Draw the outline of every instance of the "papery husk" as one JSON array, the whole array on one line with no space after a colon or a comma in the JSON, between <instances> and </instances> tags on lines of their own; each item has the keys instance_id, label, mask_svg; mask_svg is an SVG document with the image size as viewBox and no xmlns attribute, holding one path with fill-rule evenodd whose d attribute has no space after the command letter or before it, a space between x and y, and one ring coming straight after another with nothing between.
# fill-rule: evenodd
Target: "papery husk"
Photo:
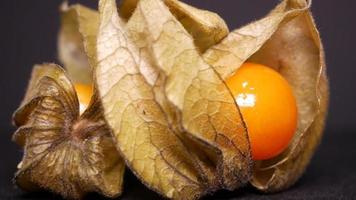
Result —
<instances>
[{"instance_id":1,"label":"papery husk","mask_svg":"<svg viewBox=\"0 0 356 200\"><path fill-rule=\"evenodd\" d=\"M271 67L285 77L290 84L292 88L297 101L298 113L298 126L294 137L287 150L275 158L268 160L256 162L253 177L251 182L257 189L268 192L273 192L282 190L290 186L297 181L303 173L311 158L321 138L327 111L328 100L329 94L324 57L324 53L319 34L316 28L312 17L309 10L312 1L298 0L285 0L280 4L268 15L264 18L232 32L220 43L208 50L204 55L204 59L213 66L216 70L225 80L230 76L246 61L260 63Z\"/></svg>"},{"instance_id":2,"label":"papery husk","mask_svg":"<svg viewBox=\"0 0 356 200\"><path fill-rule=\"evenodd\" d=\"M118 16L115 0L104 0L99 3L101 18L98 40L98 66L96 70L96 79L103 105L106 119L114 132L118 148L125 159L128 167L142 180L145 185L163 195L170 198L178 198L187 199L195 197L204 191L204 186L201 182L200 170L195 168L196 162L191 156L175 131L171 129L164 113L155 99L153 89L139 70L149 64L139 57L139 51L130 40L124 27L123 21Z\"/></svg>"},{"instance_id":3,"label":"papery husk","mask_svg":"<svg viewBox=\"0 0 356 200\"><path fill-rule=\"evenodd\" d=\"M60 8L61 14L61 26L58 38L58 52L60 61L66 69L72 81L76 83L91 84L92 82L92 69L96 64L96 42L99 23L99 15L97 11L78 4L69 6L65 1Z\"/></svg>"},{"instance_id":4,"label":"papery husk","mask_svg":"<svg viewBox=\"0 0 356 200\"><path fill-rule=\"evenodd\" d=\"M79 5L72 6L62 5L62 24L58 42L60 59L68 71L70 79L59 66L48 64L35 67L25 98L14 117L14 122L19 128L14 135L14 140L25 148L25 154L15 178L18 185L28 190L43 188L56 192L67 198L81 198L88 192L97 192L109 197L115 197L121 194L124 168L119 152L129 168L146 186L167 198L180 199L197 199L218 189L234 190L250 181L257 189L268 192L279 191L292 185L303 173L321 137L328 103L328 82L326 76L323 49L309 9L311 3L303 0L284 0L266 17L230 33L224 21L214 13L195 8L176 0L124 0L118 12L115 0L101 0L99 4L100 16L98 12ZM297 98L298 112L298 129L287 151L273 159L256 162L253 170L247 131L238 107L224 82L246 61L264 64L275 69L289 81ZM71 82L77 83L94 84L94 96L88 109L79 117L78 100ZM48 145L53 143L59 144L55 147ZM90 75L94 69L94 80ZM58 148L53 151L47 151L52 148Z\"/></svg>"},{"instance_id":5,"label":"papery husk","mask_svg":"<svg viewBox=\"0 0 356 200\"><path fill-rule=\"evenodd\" d=\"M118 148L132 171L140 178L145 185L166 197L177 199L195 199L218 188L235 189L248 181L251 173L251 162L250 149L245 126L242 120L236 103L224 83L210 66L205 63L196 49L192 38L161 0L143 0L139 2L136 9L125 26L125 20L121 19L117 12L115 0L101 0L100 5L100 25L97 44L98 66L96 70L96 79L104 109L105 118L114 132ZM175 65L174 69L165 68Z\"/></svg>"},{"instance_id":6,"label":"papery husk","mask_svg":"<svg viewBox=\"0 0 356 200\"><path fill-rule=\"evenodd\" d=\"M75 199L80 199L88 193L97 192L108 197L116 197L121 194L124 165L115 148L111 135L111 131L103 118L100 103L95 93L87 111L79 117L79 104L74 87L62 68L54 64L43 64L34 67L26 95L20 107L14 114L14 123L18 128L12 139L24 148L24 154L17 171L14 180L22 189L31 190L46 189L59 194L66 198Z\"/></svg>"},{"instance_id":7,"label":"papery husk","mask_svg":"<svg viewBox=\"0 0 356 200\"><path fill-rule=\"evenodd\" d=\"M31 79L24 99L20 107L14 114L14 122L19 128L14 135L13 139L23 147L25 154L15 178L16 183L21 187L27 190L47 189L59 194L66 198L75 199L82 199L87 193L96 192L108 197L118 197L122 191L123 177L125 166L117 151L112 138L112 133L103 118L101 104L95 87L90 104L83 114L79 115L78 100L72 82L77 83L92 85L92 69L96 64L96 39L99 23L99 16L98 12L80 5L68 6L66 2L61 5L61 29L58 40L60 61L66 65L66 72L59 66L52 64L46 64L35 66L33 70ZM39 140L47 142L42 144Z\"/></svg>"},{"instance_id":8,"label":"papery husk","mask_svg":"<svg viewBox=\"0 0 356 200\"><path fill-rule=\"evenodd\" d=\"M180 115L180 122L183 129L189 133L193 140L207 149L211 148L213 150L209 154L214 161L217 168L215 174L219 180L220 187L230 189L234 189L244 183L245 179L249 177L250 153L249 145L245 127L238 108L231 94L224 83L210 66L204 62L196 48L194 41L182 24L178 21L163 2L159 0L144 0L139 2L135 13L142 15L141 25L146 31L142 33L146 39L148 48L150 48L150 54L161 74L166 77L165 80L164 91L167 98L177 109Z\"/></svg>"},{"instance_id":9,"label":"papery husk","mask_svg":"<svg viewBox=\"0 0 356 200\"><path fill-rule=\"evenodd\" d=\"M186 29L193 38L197 48L202 52L203 52L210 47L215 44L221 41L224 37L228 35L229 31L227 26L224 20L220 16L215 13L209 11L196 8L177 0L164 0L163 2L167 5L171 12L176 18ZM122 0L119 11L121 16L125 19L128 20L137 7L138 0Z\"/></svg>"}]
</instances>

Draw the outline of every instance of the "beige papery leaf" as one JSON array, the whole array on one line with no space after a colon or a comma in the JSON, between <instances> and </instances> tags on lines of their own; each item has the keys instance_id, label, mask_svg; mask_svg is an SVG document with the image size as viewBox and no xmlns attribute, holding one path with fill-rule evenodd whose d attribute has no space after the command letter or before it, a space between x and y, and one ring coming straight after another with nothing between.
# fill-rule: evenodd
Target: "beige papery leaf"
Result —
<instances>
[{"instance_id":1,"label":"beige papery leaf","mask_svg":"<svg viewBox=\"0 0 356 200\"><path fill-rule=\"evenodd\" d=\"M32 75L24 101L14 115L14 124L19 127L12 139L24 148L24 155L15 176L15 182L22 188L28 190L46 189L59 194L66 198L79 199L89 192L97 192L109 197L117 197L121 192L124 165L117 152L111 136L111 130L106 124L101 111L101 106L97 98L94 98L84 114L79 115L79 105L75 90L72 84L62 68L53 64L36 65L33 70Z\"/></svg>"},{"instance_id":2,"label":"beige papery leaf","mask_svg":"<svg viewBox=\"0 0 356 200\"><path fill-rule=\"evenodd\" d=\"M58 48L59 58L65 67L72 81L81 83L90 84L92 81L92 69L96 64L96 37L99 25L99 15L97 11L91 9L81 5L68 6L66 2L61 5L61 26L58 41Z\"/></svg>"},{"instance_id":3,"label":"beige papery leaf","mask_svg":"<svg viewBox=\"0 0 356 200\"><path fill-rule=\"evenodd\" d=\"M147 31L142 33L146 39L148 48L151 48L151 56L154 60L157 66L166 77L165 84L165 92L168 99L180 111L182 127L187 131L194 136L198 143L204 144L206 148L213 147L217 153L213 157L217 168L216 175L222 187L232 189L243 183L249 175L250 154L248 141L246 131L237 106L233 98L224 83L210 66L204 62L196 48L192 38L189 34L169 10L161 0L145 0L139 2L136 10L142 17L141 24Z\"/></svg>"},{"instance_id":4,"label":"beige papery leaf","mask_svg":"<svg viewBox=\"0 0 356 200\"><path fill-rule=\"evenodd\" d=\"M177 0L164 0L164 2L169 8L172 13L181 24L187 29L189 33L193 38L197 48L202 52L203 52L211 46L217 43L226 36L229 32L228 28L224 20L220 16L213 12L196 8ZM121 4L119 12L124 19L129 19L137 6L138 0L123 0Z\"/></svg>"},{"instance_id":5,"label":"beige papery leaf","mask_svg":"<svg viewBox=\"0 0 356 200\"><path fill-rule=\"evenodd\" d=\"M139 50L132 42L128 36L122 20L118 16L115 0L102 0L99 4L99 8L101 16L97 47L98 54L98 66L96 70L96 78L103 106L106 119L110 126L113 130L118 148L125 159L127 164L130 168L143 182L146 186L167 197L178 199L193 199L202 195L206 189L199 169L196 160L192 157L182 141L179 134L171 128L166 116L159 104L155 99L153 88L140 71L141 68L147 68L148 62L139 56Z\"/></svg>"},{"instance_id":6,"label":"beige papery leaf","mask_svg":"<svg viewBox=\"0 0 356 200\"><path fill-rule=\"evenodd\" d=\"M266 161L256 162L253 177L251 183L260 190L272 192L281 190L286 188L293 184L303 173L320 140L324 125L328 102L328 85L324 57L324 53L320 38L309 10L312 1L298 0L285 0L268 15L264 18L232 32L220 43L208 50L204 55L204 59L214 67L225 80L237 70L243 62L248 61L264 64L273 68L286 78L292 87L297 101L298 113L298 125L296 133L288 149L283 153L275 158Z\"/></svg>"},{"instance_id":7,"label":"beige papery leaf","mask_svg":"<svg viewBox=\"0 0 356 200\"><path fill-rule=\"evenodd\" d=\"M167 197L174 198L193 199L219 187L230 189L234 189L247 182L250 176L251 168L251 159L249 145L246 130L241 118L237 105L224 83L209 65L204 62L195 46L192 38L163 2L158 0L144 0L139 2L136 9L126 26L118 16L114 0L100 2L101 22L98 39L98 56L99 60L96 76L98 86L102 100L106 118L115 134L118 148L126 159L128 165L141 180L149 187Z\"/></svg>"}]
</instances>

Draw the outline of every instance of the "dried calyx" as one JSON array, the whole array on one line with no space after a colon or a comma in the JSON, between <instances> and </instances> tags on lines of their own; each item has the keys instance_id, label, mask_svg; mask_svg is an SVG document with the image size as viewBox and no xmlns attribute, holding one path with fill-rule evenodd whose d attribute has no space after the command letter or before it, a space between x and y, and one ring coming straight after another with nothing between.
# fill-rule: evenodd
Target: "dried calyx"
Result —
<instances>
[{"instance_id":1,"label":"dried calyx","mask_svg":"<svg viewBox=\"0 0 356 200\"><path fill-rule=\"evenodd\" d=\"M14 124L19 127L12 139L24 148L24 155L15 176L15 182L22 188L30 190L46 189L60 194L65 197L78 199L90 192L97 192L109 197L115 197L121 195L122 185L122 178L124 170L124 163L118 154L111 136L112 132L106 123L102 113L102 109L95 88L94 95L84 113L80 114L77 93L72 83L79 83L92 84L90 76L90 64L96 57L89 57L94 49L91 44L95 45L96 38L87 35L94 33L85 23L95 15L99 17L96 12L80 6L75 6L68 8L63 8L63 21L62 26L60 52L67 55L61 57L61 61L66 65L68 71L76 71L70 69L79 64L78 60L83 61L80 67L83 72L80 77L75 73L68 75L62 67L52 64L38 65L34 67L27 91L21 106L14 114ZM86 55L84 63L84 57L79 58L77 54ZM76 38L76 40L66 40L62 38ZM86 29L83 34L82 29ZM94 23L93 19L90 23ZM71 32L66 31L71 29Z\"/></svg>"},{"instance_id":2,"label":"dried calyx","mask_svg":"<svg viewBox=\"0 0 356 200\"><path fill-rule=\"evenodd\" d=\"M69 198L79 198L88 192L99 192L110 197L118 196L121 191L122 173L124 166L116 151L111 135L111 131L104 120L97 100L93 100L86 112L79 116L79 106L74 88L62 69L58 65L49 64L35 66L25 99L21 107L14 113L14 122L19 128L12 138L23 147L25 152L15 177L16 183L21 187L27 189L45 188Z\"/></svg>"},{"instance_id":3,"label":"dried calyx","mask_svg":"<svg viewBox=\"0 0 356 200\"><path fill-rule=\"evenodd\" d=\"M85 193L95 191L110 197L120 195L124 168L120 155L130 169L146 186L167 198L180 199L195 199L219 189L234 190L249 182L261 191L278 191L290 186L301 176L320 139L326 112L328 97L328 90L322 45L309 10L310 3L303 0L284 0L266 17L229 33L226 24L217 14L192 7L176 0L124 0L117 10L116 0L100 0L98 12L79 6L62 6L62 26L59 38L59 49L60 57L70 76L70 80L61 67L50 64L35 67L24 102L14 116L15 124L20 127L13 137L26 150L16 177L17 184L26 189L46 188L69 198L81 198ZM246 60L274 67L291 85L297 101L299 121L297 131L288 149L274 159L252 162L247 130L238 107L225 82ZM95 85L93 98L87 110L80 116L76 93L71 81Z\"/></svg>"}]
</instances>

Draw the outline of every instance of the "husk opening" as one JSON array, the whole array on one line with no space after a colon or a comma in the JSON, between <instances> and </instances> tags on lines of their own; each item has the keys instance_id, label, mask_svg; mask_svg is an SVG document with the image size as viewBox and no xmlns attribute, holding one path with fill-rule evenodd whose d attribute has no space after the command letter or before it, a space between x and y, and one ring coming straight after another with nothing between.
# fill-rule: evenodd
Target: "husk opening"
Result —
<instances>
[{"instance_id":1,"label":"husk opening","mask_svg":"<svg viewBox=\"0 0 356 200\"><path fill-rule=\"evenodd\" d=\"M281 190L286 188L293 184L303 173L314 151L320 140L325 119L328 101L328 86L325 69L324 54L319 34L315 27L313 19L309 11L311 1L295 0L286 0L277 6L269 15L262 19L232 32L220 43L208 50L204 55L206 61L212 64L224 79L226 79L235 72L244 61L260 63L273 68L286 78L292 87L297 101L298 113L298 124L297 131L288 149L277 157L270 160L255 162L254 174L251 183L260 190L272 192ZM237 48L241 46L246 48Z\"/></svg>"}]
</instances>

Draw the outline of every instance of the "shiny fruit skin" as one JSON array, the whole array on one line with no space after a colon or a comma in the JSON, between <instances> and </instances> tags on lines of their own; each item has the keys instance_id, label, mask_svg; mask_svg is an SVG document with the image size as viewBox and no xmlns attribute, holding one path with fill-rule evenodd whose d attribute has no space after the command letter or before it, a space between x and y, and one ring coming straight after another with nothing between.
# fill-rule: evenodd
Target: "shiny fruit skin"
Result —
<instances>
[{"instance_id":1,"label":"shiny fruit skin","mask_svg":"<svg viewBox=\"0 0 356 200\"><path fill-rule=\"evenodd\" d=\"M295 133L297 125L297 108L296 101L292 89L288 83L279 73L268 67L263 65L252 63L244 63L231 77L226 80L227 85L233 94L236 101L239 106L248 130L252 153L253 160L264 160L272 158L284 151L288 146Z\"/></svg>"},{"instance_id":2,"label":"shiny fruit skin","mask_svg":"<svg viewBox=\"0 0 356 200\"><path fill-rule=\"evenodd\" d=\"M93 89L91 85L89 85L77 83L78 84L74 84L74 87L76 91L79 103L80 109L80 114L82 114L88 106L92 97Z\"/></svg>"}]
</instances>

